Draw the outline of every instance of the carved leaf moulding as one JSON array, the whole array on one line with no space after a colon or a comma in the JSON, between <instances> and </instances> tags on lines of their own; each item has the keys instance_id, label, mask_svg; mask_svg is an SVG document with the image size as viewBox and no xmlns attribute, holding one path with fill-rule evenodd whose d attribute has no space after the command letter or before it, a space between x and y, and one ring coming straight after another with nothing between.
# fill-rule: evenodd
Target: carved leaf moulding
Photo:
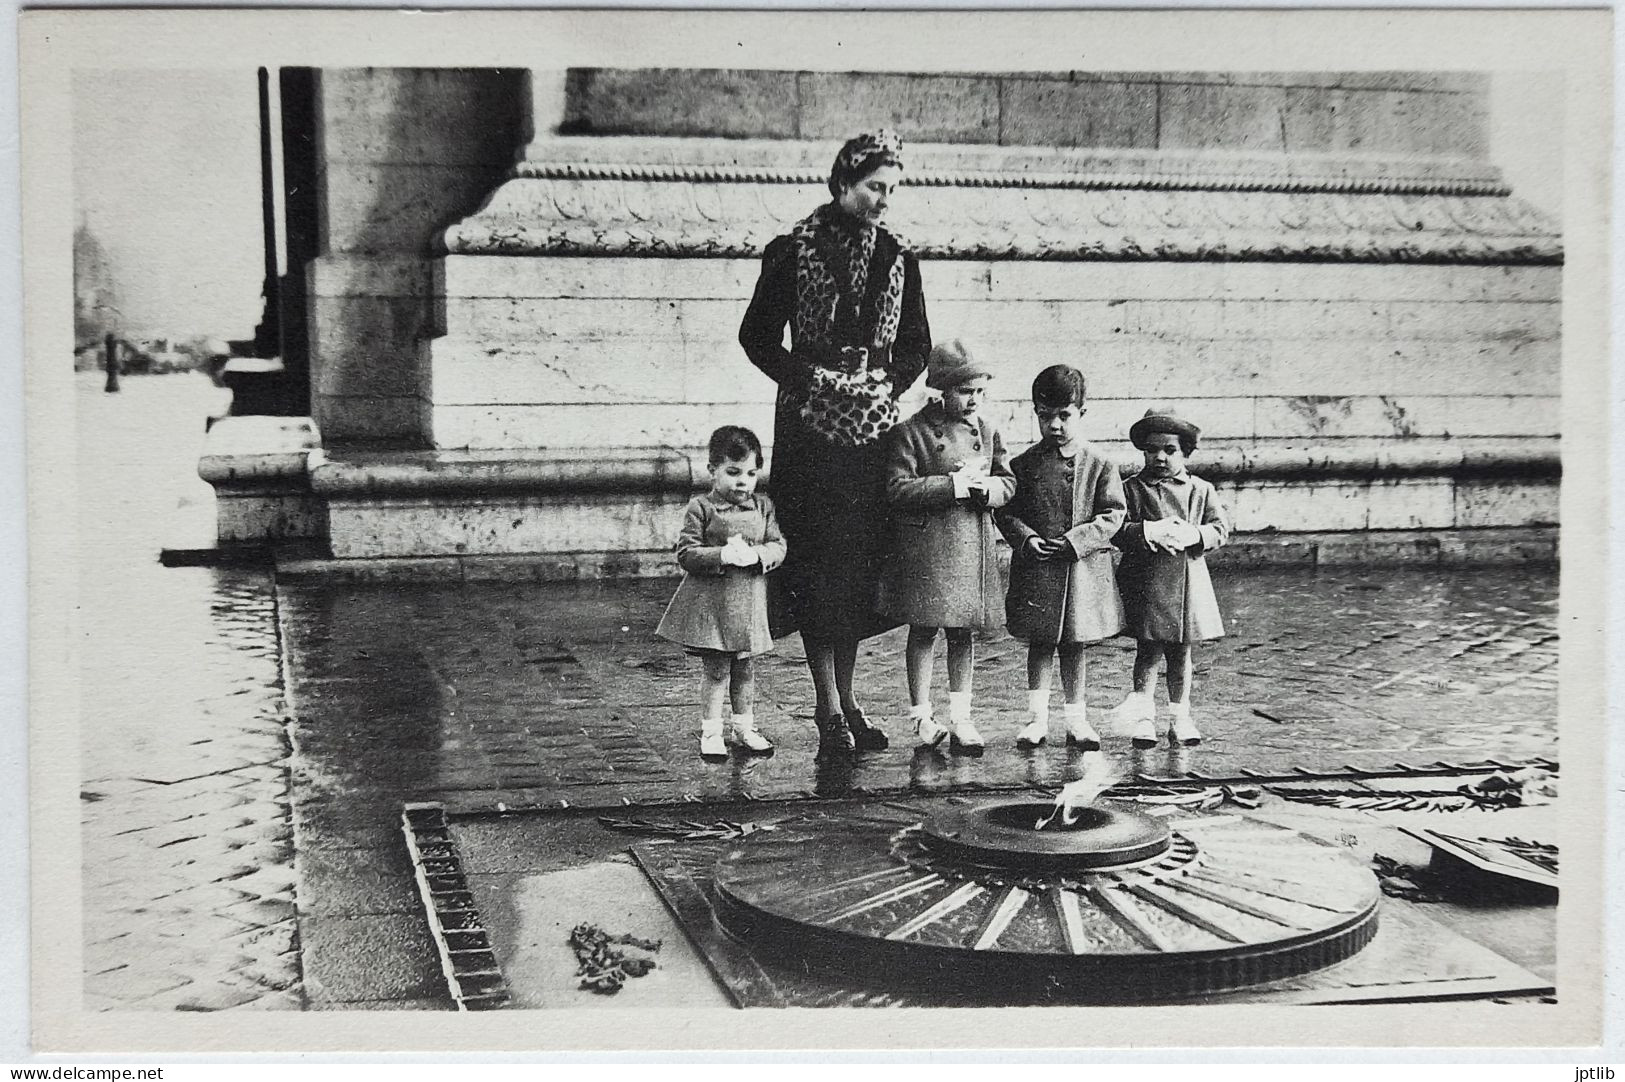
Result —
<instances>
[{"instance_id":1,"label":"carved leaf moulding","mask_svg":"<svg viewBox=\"0 0 1625 1082\"><path fill-rule=\"evenodd\" d=\"M1562 240L1544 214L1515 198L1324 193L1153 191L1009 191L960 189L904 200L887 225L922 257L1057 260L1307 260L1561 264ZM510 181L473 217L446 230L443 246L452 254L586 255L751 258L820 200L821 187L674 185L641 181L609 183L534 179Z\"/></svg>"}]
</instances>

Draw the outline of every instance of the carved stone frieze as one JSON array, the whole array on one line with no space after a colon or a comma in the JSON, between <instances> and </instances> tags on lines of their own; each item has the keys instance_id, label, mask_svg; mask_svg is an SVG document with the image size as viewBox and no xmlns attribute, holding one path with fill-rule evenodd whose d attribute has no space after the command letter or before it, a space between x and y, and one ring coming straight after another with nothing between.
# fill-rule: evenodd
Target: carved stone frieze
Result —
<instances>
[{"instance_id":1,"label":"carved stone frieze","mask_svg":"<svg viewBox=\"0 0 1625 1082\"><path fill-rule=\"evenodd\" d=\"M1338 260L1540 264L1562 262L1562 242L1549 220L1529 205L1512 197L1304 192L946 187L903 192L895 201L887 221L920 256L936 258L1071 260ZM480 212L446 231L445 246L453 254L582 255L749 258L829 196L821 185L516 178L505 183Z\"/></svg>"},{"instance_id":2,"label":"carved stone frieze","mask_svg":"<svg viewBox=\"0 0 1625 1082\"><path fill-rule=\"evenodd\" d=\"M1103 151L919 144L908 149L909 189L896 197L887 222L922 256L940 258L1067 260L1299 260L1559 263L1563 252L1555 222L1509 194L1496 167L1480 161L1221 152ZM477 213L447 230L442 242L453 254L608 255L731 258L752 256L828 197L824 177L834 146L792 141L560 137L531 143L526 157Z\"/></svg>"}]
</instances>

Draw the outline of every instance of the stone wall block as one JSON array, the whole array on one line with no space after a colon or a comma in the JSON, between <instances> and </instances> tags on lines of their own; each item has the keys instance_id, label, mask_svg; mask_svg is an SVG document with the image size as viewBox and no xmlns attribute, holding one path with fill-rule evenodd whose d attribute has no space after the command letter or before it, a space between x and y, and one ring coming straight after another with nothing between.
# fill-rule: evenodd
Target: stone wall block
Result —
<instances>
[{"instance_id":1,"label":"stone wall block","mask_svg":"<svg viewBox=\"0 0 1625 1082\"><path fill-rule=\"evenodd\" d=\"M1158 147L1171 149L1204 148L1274 151L1284 150L1282 117L1286 102L1284 89L1277 86L1250 86L1166 84L1158 87Z\"/></svg>"},{"instance_id":2,"label":"stone wall block","mask_svg":"<svg viewBox=\"0 0 1625 1082\"><path fill-rule=\"evenodd\" d=\"M1297 300L1266 301L1228 300L1217 305L1221 318L1210 336L1216 338L1265 338L1281 340L1383 340L1391 333L1390 302ZM1185 305L1161 307L1167 308L1194 307L1200 302L1189 302Z\"/></svg>"},{"instance_id":3,"label":"stone wall block","mask_svg":"<svg viewBox=\"0 0 1625 1082\"><path fill-rule=\"evenodd\" d=\"M1289 152L1303 152L1320 153L1353 149L1346 145L1345 126L1341 123L1339 114L1346 106L1346 92L1337 88L1293 86L1285 89L1282 119L1284 149Z\"/></svg>"},{"instance_id":4,"label":"stone wall block","mask_svg":"<svg viewBox=\"0 0 1625 1082\"><path fill-rule=\"evenodd\" d=\"M1344 97L1337 115L1333 149L1427 154L1481 158L1487 152L1486 115L1476 106L1477 96L1393 90L1350 93Z\"/></svg>"},{"instance_id":5,"label":"stone wall block","mask_svg":"<svg viewBox=\"0 0 1625 1082\"><path fill-rule=\"evenodd\" d=\"M1001 123L997 140L1004 145L1043 145L1077 147L1155 147L1157 138L1157 92L1155 86L1142 83L1092 82L1079 83L1005 78L999 81Z\"/></svg>"},{"instance_id":6,"label":"stone wall block","mask_svg":"<svg viewBox=\"0 0 1625 1082\"><path fill-rule=\"evenodd\" d=\"M999 87L994 78L964 76L866 73L802 73L799 77L801 139L843 140L861 131L884 125L898 131L907 142L995 143L999 141Z\"/></svg>"},{"instance_id":7,"label":"stone wall block","mask_svg":"<svg viewBox=\"0 0 1625 1082\"><path fill-rule=\"evenodd\" d=\"M323 360L312 371L312 392L324 395L412 395L417 393L417 374L414 359L419 339L427 336L429 315L423 299L415 297L352 296L348 297L318 297L311 303L313 356Z\"/></svg>"},{"instance_id":8,"label":"stone wall block","mask_svg":"<svg viewBox=\"0 0 1625 1082\"><path fill-rule=\"evenodd\" d=\"M682 343L651 339L624 341L613 349L590 343L559 343L552 346L523 344L487 344L436 339L429 342L433 402L438 405L533 405L555 403L669 403L683 400L686 368Z\"/></svg>"},{"instance_id":9,"label":"stone wall block","mask_svg":"<svg viewBox=\"0 0 1625 1082\"><path fill-rule=\"evenodd\" d=\"M433 443L438 448L497 449L523 447L575 447L612 449L629 446L667 445L680 447L700 444L721 424L743 424L767 439L772 430L773 405L769 400L755 403L583 404L539 406L434 406L432 412Z\"/></svg>"},{"instance_id":10,"label":"stone wall block","mask_svg":"<svg viewBox=\"0 0 1625 1082\"><path fill-rule=\"evenodd\" d=\"M1257 404L1254 398L1242 396L1194 398L1166 395L1150 401L1144 394L1121 398L1091 397L1086 426L1088 438L1103 442L1126 441L1129 428L1149 407L1168 408L1186 417L1201 428L1205 439L1222 440L1250 440L1258 436Z\"/></svg>"},{"instance_id":11,"label":"stone wall block","mask_svg":"<svg viewBox=\"0 0 1625 1082\"><path fill-rule=\"evenodd\" d=\"M309 267L308 289L311 297L326 298L351 297L427 297L433 293L433 277L430 266L415 255L341 255L324 256L312 261Z\"/></svg>"},{"instance_id":12,"label":"stone wall block","mask_svg":"<svg viewBox=\"0 0 1625 1082\"><path fill-rule=\"evenodd\" d=\"M1392 395L1493 395L1514 387L1529 394L1553 395L1558 393L1559 356L1556 342L1519 344L1397 339L1378 341L1327 339L1312 340L1228 339L1207 343L1203 363L1187 365L1170 373L1168 378L1182 381L1191 391L1211 392L1242 383L1259 396L1336 395L1365 396Z\"/></svg>"},{"instance_id":13,"label":"stone wall block","mask_svg":"<svg viewBox=\"0 0 1625 1082\"><path fill-rule=\"evenodd\" d=\"M325 193L319 232L325 254L405 252L431 256L435 237L441 230L474 212L506 173L502 168L455 166L435 164L391 165L333 161L321 171Z\"/></svg>"},{"instance_id":14,"label":"stone wall block","mask_svg":"<svg viewBox=\"0 0 1625 1082\"><path fill-rule=\"evenodd\" d=\"M223 543L263 542L324 537L325 532L325 507L308 494L239 496L226 493L217 493L216 506L217 540Z\"/></svg>"},{"instance_id":15,"label":"stone wall block","mask_svg":"<svg viewBox=\"0 0 1625 1082\"><path fill-rule=\"evenodd\" d=\"M312 392L312 410L325 438L329 443L362 440L417 441L421 433L420 422L421 399L417 396L331 395Z\"/></svg>"},{"instance_id":16,"label":"stone wall block","mask_svg":"<svg viewBox=\"0 0 1625 1082\"><path fill-rule=\"evenodd\" d=\"M528 498L515 496L478 501L430 500L332 501L329 512L329 540L335 557L345 558L496 553L610 551L669 548L673 522L680 522L684 497Z\"/></svg>"},{"instance_id":17,"label":"stone wall block","mask_svg":"<svg viewBox=\"0 0 1625 1082\"><path fill-rule=\"evenodd\" d=\"M922 272L929 275L949 262L988 267L992 299L1090 301L1136 298L1174 300L1362 302L1535 301L1557 304L1561 289L1561 267L1526 267L1258 262L1195 262L1141 263L1004 261L987 263L926 260ZM929 301L939 295L927 288Z\"/></svg>"},{"instance_id":18,"label":"stone wall block","mask_svg":"<svg viewBox=\"0 0 1625 1082\"><path fill-rule=\"evenodd\" d=\"M1464 302L1455 303L1395 302L1390 305L1393 334L1409 338L1491 341L1513 344L1556 341L1561 334L1561 309L1556 303Z\"/></svg>"},{"instance_id":19,"label":"stone wall block","mask_svg":"<svg viewBox=\"0 0 1625 1082\"><path fill-rule=\"evenodd\" d=\"M1240 487L1225 486L1221 492L1238 531L1367 530L1369 484L1342 483L1292 484L1265 483ZM1200 476L1200 461L1192 461L1191 470Z\"/></svg>"},{"instance_id":20,"label":"stone wall block","mask_svg":"<svg viewBox=\"0 0 1625 1082\"><path fill-rule=\"evenodd\" d=\"M1366 529L1377 530L1448 529L1455 523L1454 486L1449 479L1406 478L1402 480L1375 482L1366 487L1365 496L1367 510Z\"/></svg>"},{"instance_id":21,"label":"stone wall block","mask_svg":"<svg viewBox=\"0 0 1625 1082\"><path fill-rule=\"evenodd\" d=\"M1454 488L1454 525L1460 528L1507 526L1546 526L1559 524L1560 519L1559 507L1560 485L1555 479L1530 479L1510 480L1467 478L1458 481Z\"/></svg>"},{"instance_id":22,"label":"stone wall block","mask_svg":"<svg viewBox=\"0 0 1625 1082\"><path fill-rule=\"evenodd\" d=\"M739 303L741 316L759 275L760 261L747 259L632 259L608 257L526 257L498 258L451 255L435 260L434 290L445 298L531 298L540 300L570 298L724 299Z\"/></svg>"},{"instance_id":23,"label":"stone wall block","mask_svg":"<svg viewBox=\"0 0 1625 1082\"><path fill-rule=\"evenodd\" d=\"M1560 401L1558 397L1505 395L1501 396L1412 395L1346 396L1316 394L1300 396L1262 397L1257 400L1257 432L1272 438L1333 439L1355 437L1411 438L1421 436L1551 436L1559 432Z\"/></svg>"},{"instance_id":24,"label":"stone wall block","mask_svg":"<svg viewBox=\"0 0 1625 1082\"><path fill-rule=\"evenodd\" d=\"M323 122L319 129L320 153L328 161L416 164L423 163L504 166L511 164L520 148L524 122L526 73L520 70L365 68L361 69L321 69L318 75Z\"/></svg>"},{"instance_id":25,"label":"stone wall block","mask_svg":"<svg viewBox=\"0 0 1625 1082\"><path fill-rule=\"evenodd\" d=\"M629 339L654 339L675 343L687 340L735 341L744 304L737 300L686 299L632 298L566 298L538 302L525 298L471 298L445 308L445 333L451 337L479 341L531 341L604 342Z\"/></svg>"},{"instance_id":26,"label":"stone wall block","mask_svg":"<svg viewBox=\"0 0 1625 1082\"><path fill-rule=\"evenodd\" d=\"M711 136L788 139L797 137L797 76L795 72L754 70L627 69L573 69L569 74L564 132L575 134L655 134L679 136L707 135Z\"/></svg>"}]
</instances>

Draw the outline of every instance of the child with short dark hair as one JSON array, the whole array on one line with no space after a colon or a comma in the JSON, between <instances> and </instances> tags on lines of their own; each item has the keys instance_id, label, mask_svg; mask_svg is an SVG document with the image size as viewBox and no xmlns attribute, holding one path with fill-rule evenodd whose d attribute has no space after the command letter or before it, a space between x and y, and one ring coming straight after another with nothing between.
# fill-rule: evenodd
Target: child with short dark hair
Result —
<instances>
[{"instance_id":1,"label":"child with short dark hair","mask_svg":"<svg viewBox=\"0 0 1625 1082\"><path fill-rule=\"evenodd\" d=\"M1045 743L1049 728L1049 698L1055 655L1060 655L1066 742L1086 750L1098 750L1101 741L1087 718L1084 650L1087 644L1119 634L1124 614L1113 576L1112 541L1124 521L1126 505L1117 467L1082 440L1082 420L1086 411L1087 383L1082 371L1067 365L1054 365L1041 372L1032 384L1033 407L1041 429L1041 440L1010 463L1016 479L1015 497L996 518L1013 551L1006 603L1007 625L1012 636L1027 642L1028 723L1017 736L1017 746L1029 749Z\"/></svg>"},{"instance_id":2,"label":"child with short dark hair","mask_svg":"<svg viewBox=\"0 0 1625 1082\"><path fill-rule=\"evenodd\" d=\"M731 425L716 429L707 447L712 489L688 502L675 552L685 574L655 632L701 658L701 754L705 757L725 757L729 741L748 754L771 755L774 746L758 731L753 715L754 655L771 650L764 575L784 561L786 548L770 498L755 492L764 461L760 441L750 429ZM731 698L732 718L725 738L722 714L724 698Z\"/></svg>"},{"instance_id":3,"label":"child with short dark hair","mask_svg":"<svg viewBox=\"0 0 1625 1082\"><path fill-rule=\"evenodd\" d=\"M1193 680L1193 647L1196 642L1223 637L1224 629L1204 554L1226 544L1231 523L1211 484L1186 472L1186 458L1196 450L1200 429L1171 412L1152 409L1130 427L1129 438L1145 457L1143 470L1124 483L1129 515L1115 542L1125 553L1118 573L1126 611L1126 632L1137 639L1132 692L1109 714L1115 727L1130 727L1134 747L1154 747L1160 738L1155 716L1154 684L1158 663L1165 660L1171 724L1167 735L1170 745L1196 745L1203 737L1191 718L1189 695Z\"/></svg>"}]
</instances>

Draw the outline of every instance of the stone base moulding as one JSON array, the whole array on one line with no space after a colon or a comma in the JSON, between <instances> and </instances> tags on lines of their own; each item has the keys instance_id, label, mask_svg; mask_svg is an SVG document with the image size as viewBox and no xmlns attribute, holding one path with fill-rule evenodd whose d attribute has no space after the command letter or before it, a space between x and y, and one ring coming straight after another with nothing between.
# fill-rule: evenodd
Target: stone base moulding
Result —
<instances>
[{"instance_id":1,"label":"stone base moulding","mask_svg":"<svg viewBox=\"0 0 1625 1082\"><path fill-rule=\"evenodd\" d=\"M214 488L216 497L217 539L222 544L242 545L326 536L325 507L310 491L309 459L320 454L321 438L312 419L266 416L233 416L220 419L210 428L198 468L199 475Z\"/></svg>"},{"instance_id":2,"label":"stone base moulding","mask_svg":"<svg viewBox=\"0 0 1625 1082\"><path fill-rule=\"evenodd\" d=\"M310 489L326 507L330 553L337 558L445 557L670 552L685 501L708 484L702 449L618 448L597 451L418 451L393 453L332 451L311 462ZM1560 462L1557 439L1516 440L1329 441L1319 445L1215 445L1203 448L1199 473L1219 486L1241 531L1453 530L1466 528L1537 527L1556 524ZM1138 465L1132 450L1113 449L1126 473Z\"/></svg>"}]
</instances>

